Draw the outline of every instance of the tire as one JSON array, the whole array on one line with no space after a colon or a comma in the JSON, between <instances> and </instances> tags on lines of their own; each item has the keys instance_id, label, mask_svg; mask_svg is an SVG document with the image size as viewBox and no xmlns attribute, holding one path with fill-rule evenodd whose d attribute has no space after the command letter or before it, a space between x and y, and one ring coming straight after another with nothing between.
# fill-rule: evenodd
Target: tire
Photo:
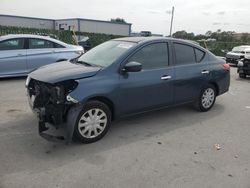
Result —
<instances>
[{"instance_id":1,"label":"tire","mask_svg":"<svg viewBox=\"0 0 250 188\"><path fill-rule=\"evenodd\" d=\"M84 105L82 110L80 112L75 123L74 131L74 135L77 139L83 143L92 143L97 141L104 137L110 127L112 117L111 112L108 106L105 104L99 101L89 101Z\"/></svg>"},{"instance_id":2,"label":"tire","mask_svg":"<svg viewBox=\"0 0 250 188\"><path fill-rule=\"evenodd\" d=\"M242 78L246 78L246 74L242 73L239 73L239 77Z\"/></svg>"},{"instance_id":3,"label":"tire","mask_svg":"<svg viewBox=\"0 0 250 188\"><path fill-rule=\"evenodd\" d=\"M209 84L205 86L204 85L203 89L202 89L198 99L195 103L195 106L196 110L203 112L205 112L211 109L213 106L216 100L216 91L215 87L211 84Z\"/></svg>"}]
</instances>

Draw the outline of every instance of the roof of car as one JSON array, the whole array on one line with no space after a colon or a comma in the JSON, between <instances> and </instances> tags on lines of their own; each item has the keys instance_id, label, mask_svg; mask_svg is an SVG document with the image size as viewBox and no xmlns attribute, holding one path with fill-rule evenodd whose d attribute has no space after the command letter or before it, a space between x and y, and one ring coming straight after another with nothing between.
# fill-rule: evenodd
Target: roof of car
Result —
<instances>
[{"instance_id":1,"label":"roof of car","mask_svg":"<svg viewBox=\"0 0 250 188\"><path fill-rule=\"evenodd\" d=\"M10 34L6 35L0 36L0 41L8 39L19 38L32 38L45 39L58 43L63 45L67 45L64 42L60 41L50 37L50 36L37 35L31 34Z\"/></svg>"},{"instance_id":2,"label":"roof of car","mask_svg":"<svg viewBox=\"0 0 250 188\"><path fill-rule=\"evenodd\" d=\"M157 40L163 40L168 38L165 37L125 37L121 38L117 38L112 40L126 41L131 42L136 42L136 43L148 41Z\"/></svg>"},{"instance_id":3,"label":"roof of car","mask_svg":"<svg viewBox=\"0 0 250 188\"><path fill-rule=\"evenodd\" d=\"M155 41L158 40L156 41L162 40L169 41L169 40L177 42L184 42L189 44L198 46L200 44L195 41L191 41L189 40L180 39L168 37L155 37L151 36L153 37L126 37L113 39L113 40L122 41L133 42L138 43L151 41Z\"/></svg>"}]
</instances>

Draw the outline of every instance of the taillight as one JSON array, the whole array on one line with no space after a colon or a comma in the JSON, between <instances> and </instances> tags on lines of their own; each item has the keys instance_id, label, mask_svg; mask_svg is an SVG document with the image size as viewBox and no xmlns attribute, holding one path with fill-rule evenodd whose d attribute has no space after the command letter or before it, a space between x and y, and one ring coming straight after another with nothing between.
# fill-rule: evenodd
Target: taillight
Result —
<instances>
[{"instance_id":1,"label":"taillight","mask_svg":"<svg viewBox=\"0 0 250 188\"><path fill-rule=\"evenodd\" d=\"M223 67L225 70L230 70L230 65L226 63L225 64L224 62Z\"/></svg>"}]
</instances>

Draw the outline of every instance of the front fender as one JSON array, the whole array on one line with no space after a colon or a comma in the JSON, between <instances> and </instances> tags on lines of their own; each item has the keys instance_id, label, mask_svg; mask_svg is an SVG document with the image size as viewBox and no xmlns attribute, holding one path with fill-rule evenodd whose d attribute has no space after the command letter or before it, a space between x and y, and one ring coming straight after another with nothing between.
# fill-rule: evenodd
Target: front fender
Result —
<instances>
[{"instance_id":1,"label":"front fender","mask_svg":"<svg viewBox=\"0 0 250 188\"><path fill-rule=\"evenodd\" d=\"M96 76L82 79L78 80L78 85L76 89L72 91L72 92L68 94L77 101L82 104L86 103L87 100L94 97L105 97L109 99L115 104L118 99L118 90L119 86L118 82L119 78L118 75L113 74L115 75L109 75L108 77L104 76L98 77Z\"/></svg>"}]
</instances>

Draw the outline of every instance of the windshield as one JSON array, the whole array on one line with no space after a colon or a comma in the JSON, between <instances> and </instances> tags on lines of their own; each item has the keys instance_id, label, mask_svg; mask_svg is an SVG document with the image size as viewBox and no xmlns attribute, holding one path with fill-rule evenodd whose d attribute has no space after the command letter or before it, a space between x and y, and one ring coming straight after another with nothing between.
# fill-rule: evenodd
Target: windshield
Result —
<instances>
[{"instance_id":1,"label":"windshield","mask_svg":"<svg viewBox=\"0 0 250 188\"><path fill-rule=\"evenodd\" d=\"M242 46L237 46L239 47L235 47L231 50L234 52L239 53L245 53L245 50L249 48L250 48L250 47Z\"/></svg>"},{"instance_id":2,"label":"windshield","mask_svg":"<svg viewBox=\"0 0 250 188\"><path fill-rule=\"evenodd\" d=\"M109 41L104 43L103 43L92 49L84 54L78 59L78 63L85 63L85 64L97 66L106 67L110 65L116 60L124 53L130 48L136 44L137 43L122 41Z\"/></svg>"}]
</instances>

